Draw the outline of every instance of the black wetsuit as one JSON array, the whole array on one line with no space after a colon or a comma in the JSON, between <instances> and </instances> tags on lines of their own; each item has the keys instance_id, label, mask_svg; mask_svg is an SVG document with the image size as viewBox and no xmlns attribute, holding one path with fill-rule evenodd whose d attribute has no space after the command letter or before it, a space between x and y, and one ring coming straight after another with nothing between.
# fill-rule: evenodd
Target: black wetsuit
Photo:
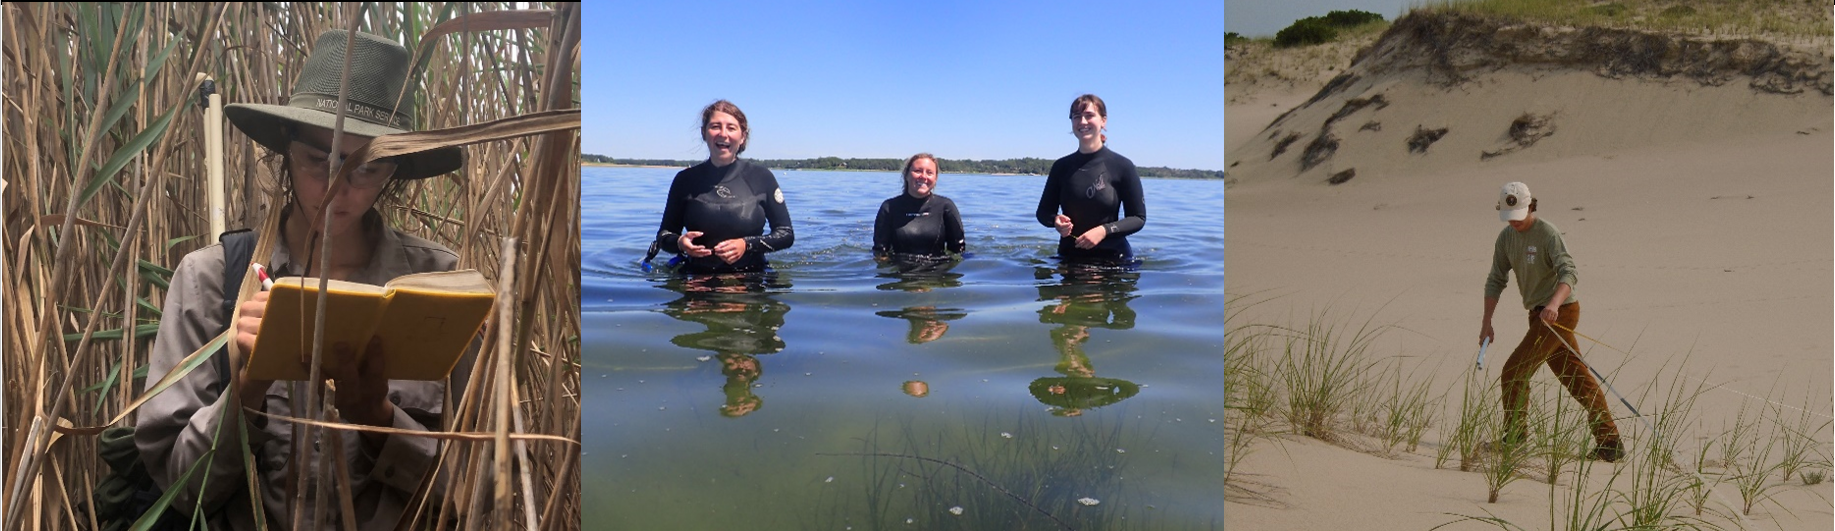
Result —
<instances>
[{"instance_id":1,"label":"black wetsuit","mask_svg":"<svg viewBox=\"0 0 1835 531\"><path fill-rule=\"evenodd\" d=\"M936 257L944 256L948 253L962 253L965 249L965 237L960 215L954 202L946 197L934 194L922 199L913 197L908 193L902 193L895 197L885 200L879 208L875 223L873 251L877 255L897 254Z\"/></svg>"},{"instance_id":2,"label":"black wetsuit","mask_svg":"<svg viewBox=\"0 0 1835 531\"><path fill-rule=\"evenodd\" d=\"M1144 199L1140 180L1133 162L1105 147L1087 155L1079 152L1058 159L1052 166L1036 211L1037 220L1047 227L1055 227L1055 218L1061 209L1072 221L1073 227L1070 237L1061 238L1058 252L1061 259L1072 261L1087 261L1125 263L1133 260L1132 249L1125 237L1141 230L1145 222ZM1085 250L1076 247L1076 237L1097 226L1106 226L1107 236L1094 248ZM1118 211L1125 211L1125 217L1118 215Z\"/></svg>"},{"instance_id":3,"label":"black wetsuit","mask_svg":"<svg viewBox=\"0 0 1835 531\"><path fill-rule=\"evenodd\" d=\"M723 168L705 162L679 172L671 185L658 234L658 243L661 250L682 255L678 240L684 232L699 231L704 234L693 240L696 244L710 248L727 239L743 238L746 243L746 255L730 265L714 255L697 258L684 255L686 271L696 273L749 272L763 270L767 264L764 253L785 249L793 245L794 237L791 220L780 188L773 174L766 168L741 160ZM769 233L764 232L767 221L772 229Z\"/></svg>"}]
</instances>

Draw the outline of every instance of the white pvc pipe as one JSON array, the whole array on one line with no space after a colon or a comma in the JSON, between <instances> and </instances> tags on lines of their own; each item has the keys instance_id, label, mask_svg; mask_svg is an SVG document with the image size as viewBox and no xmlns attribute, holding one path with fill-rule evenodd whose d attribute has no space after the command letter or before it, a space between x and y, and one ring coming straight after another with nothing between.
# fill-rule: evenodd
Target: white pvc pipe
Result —
<instances>
[{"instance_id":1,"label":"white pvc pipe","mask_svg":"<svg viewBox=\"0 0 1835 531\"><path fill-rule=\"evenodd\" d=\"M207 153L208 181L208 212L210 232L210 242L216 241L225 230L225 186L223 174L223 119L221 98L220 94L213 93L208 96L208 107L205 119L205 138Z\"/></svg>"}]
</instances>

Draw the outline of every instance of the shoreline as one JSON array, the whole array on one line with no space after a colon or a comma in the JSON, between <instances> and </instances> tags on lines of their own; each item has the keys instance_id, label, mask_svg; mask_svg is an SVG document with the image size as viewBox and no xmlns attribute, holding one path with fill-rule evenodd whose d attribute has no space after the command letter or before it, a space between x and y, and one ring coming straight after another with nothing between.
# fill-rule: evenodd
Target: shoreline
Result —
<instances>
[{"instance_id":1,"label":"shoreline","mask_svg":"<svg viewBox=\"0 0 1835 531\"><path fill-rule=\"evenodd\" d=\"M644 165L635 165L611 163L587 162L580 162L582 167L632 168L678 169L688 168L688 166ZM897 173L890 170L847 169L843 168L831 169L813 169L777 168L767 167L775 171L811 171L834 172L879 173ZM946 172L945 175L951 174L958 175L984 175L1008 177L1044 177L1044 174L1020 173L962 173ZM1153 176L1142 175L1141 179L1187 180L1196 181L1212 181L1223 182L1224 178L1175 177Z\"/></svg>"}]
</instances>

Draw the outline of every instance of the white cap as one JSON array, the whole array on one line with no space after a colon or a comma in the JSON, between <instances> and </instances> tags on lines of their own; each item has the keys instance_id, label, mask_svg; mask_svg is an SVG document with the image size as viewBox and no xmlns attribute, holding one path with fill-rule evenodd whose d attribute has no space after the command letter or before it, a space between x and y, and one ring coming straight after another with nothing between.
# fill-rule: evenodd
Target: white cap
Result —
<instances>
[{"instance_id":1,"label":"white cap","mask_svg":"<svg viewBox=\"0 0 1835 531\"><path fill-rule=\"evenodd\" d=\"M1496 208L1499 212L1501 221L1517 221L1525 219L1528 215L1532 197L1530 191L1525 184L1518 182L1510 182L1502 187Z\"/></svg>"}]
</instances>

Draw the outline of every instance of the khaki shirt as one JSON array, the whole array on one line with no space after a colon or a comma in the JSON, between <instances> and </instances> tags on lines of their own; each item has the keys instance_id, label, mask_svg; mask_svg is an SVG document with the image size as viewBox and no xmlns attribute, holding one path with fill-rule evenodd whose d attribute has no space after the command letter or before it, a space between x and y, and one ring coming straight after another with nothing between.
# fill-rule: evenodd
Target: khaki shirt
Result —
<instances>
[{"instance_id":1,"label":"khaki shirt","mask_svg":"<svg viewBox=\"0 0 1835 531\"><path fill-rule=\"evenodd\" d=\"M1485 286L1485 297L1489 299L1499 298L1507 285L1509 272L1515 273L1525 309L1530 310L1547 303L1554 294L1559 284L1569 284L1570 292L1563 304L1579 302L1577 269L1574 260L1567 249L1559 229L1551 223L1539 218L1527 231L1519 232L1507 225L1500 233L1495 243L1492 264Z\"/></svg>"},{"instance_id":2,"label":"khaki shirt","mask_svg":"<svg viewBox=\"0 0 1835 531\"><path fill-rule=\"evenodd\" d=\"M255 529L255 517L248 497L237 424L220 422L226 418L242 420L262 483L263 512L269 528L291 529L290 465L308 466L333 457L331 445L316 446L311 460L296 464L292 423L244 414L228 391L217 396L209 389L222 379L215 363L206 362L140 407L135 441L150 475L165 489L218 443L212 462L201 466L172 504L187 515L198 504L198 483L204 481L203 507L213 529ZM373 453L362 444L357 432L320 430L320 438L342 437L356 521L363 530L394 529L408 502L434 464L439 441L429 438L390 436L380 450ZM224 328L229 316L222 313L224 250L219 243L184 256L170 281L146 382L156 382ZM439 244L385 227L379 214L372 210L363 219L365 233L377 243L369 264L349 280L378 285L406 274L453 270L458 256ZM393 428L426 431L441 430L445 382L390 381L389 399L394 413ZM266 263L274 277L298 275L307 269L296 261L283 237ZM299 417L291 408L290 390L303 382L275 382L265 399L268 414ZM299 472L316 480L332 481L326 523L308 529L335 529L340 519L335 475L320 479L316 465ZM461 397L480 343L476 341L450 377L454 398ZM435 484L435 500L444 489L443 481Z\"/></svg>"}]
</instances>

